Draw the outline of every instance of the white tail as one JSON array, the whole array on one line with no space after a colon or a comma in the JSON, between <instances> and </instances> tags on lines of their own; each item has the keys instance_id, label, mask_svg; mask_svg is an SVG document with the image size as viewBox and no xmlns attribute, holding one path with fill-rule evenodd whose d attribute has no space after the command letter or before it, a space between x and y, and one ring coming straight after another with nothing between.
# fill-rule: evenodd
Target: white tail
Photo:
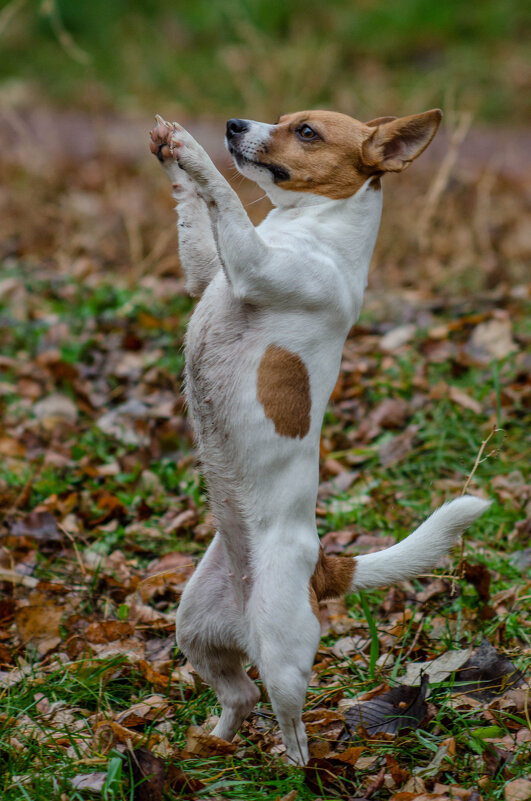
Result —
<instances>
[{"instance_id":1,"label":"white tail","mask_svg":"<svg viewBox=\"0 0 531 801\"><path fill-rule=\"evenodd\" d=\"M447 553L463 531L488 508L491 502L472 496L466 495L443 505L405 539L389 548L379 552L355 557L356 565L351 586L352 591L365 588L390 585L406 578L412 578L433 568L441 557Z\"/></svg>"}]
</instances>

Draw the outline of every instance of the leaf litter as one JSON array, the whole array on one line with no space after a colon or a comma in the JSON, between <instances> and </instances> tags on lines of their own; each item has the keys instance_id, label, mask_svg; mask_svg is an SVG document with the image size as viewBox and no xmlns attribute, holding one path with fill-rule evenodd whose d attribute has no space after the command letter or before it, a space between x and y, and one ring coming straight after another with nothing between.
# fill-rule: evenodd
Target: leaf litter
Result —
<instances>
[{"instance_id":1,"label":"leaf litter","mask_svg":"<svg viewBox=\"0 0 531 801\"><path fill-rule=\"evenodd\" d=\"M531 487L524 435L531 395L522 251L515 250L513 204L520 203L522 220L528 212L521 185L495 176L500 202L490 261L507 278L495 282L496 272L475 270L473 291L462 292L471 266L483 257L463 224L474 201L474 186L464 178L441 199L431 225L430 254L416 250L404 211L410 204L390 198L364 314L345 345L340 375L323 429L317 517L323 544L328 553L351 555L386 547L404 536L427 511L462 490L481 443L497 428L469 483L469 491L495 499L490 516L469 535L459 576L448 558L437 573L367 597L378 631L379 658L371 662L371 631L357 598L326 602L319 610L324 641L316 657L305 714L313 759L294 790L277 792L272 783L278 775L294 776L279 760L282 749L266 695L232 744L218 741L197 725L216 704L212 694L174 647L174 612L185 584L214 531L192 452L192 435L182 396L182 337L191 302L186 298L175 249L174 219L166 188L143 162L117 162L104 153L80 166L64 155L47 174L31 174L31 186L18 178L26 167L0 159L3 184L13 189L11 205L2 202L0 296L0 702L1 759L11 753L1 786L6 799L16 798L18 777L38 792L40 748L53 755L63 795L73 790L103 796L117 755L136 798L239 797L229 781L236 768L248 770L256 788L267 777L266 797L310 799L316 797L479 800L503 791L508 801L527 791L531 735L529 688ZM427 187L420 172L407 187L413 205ZM266 208L257 203L249 209L255 220Z\"/></svg>"}]
</instances>

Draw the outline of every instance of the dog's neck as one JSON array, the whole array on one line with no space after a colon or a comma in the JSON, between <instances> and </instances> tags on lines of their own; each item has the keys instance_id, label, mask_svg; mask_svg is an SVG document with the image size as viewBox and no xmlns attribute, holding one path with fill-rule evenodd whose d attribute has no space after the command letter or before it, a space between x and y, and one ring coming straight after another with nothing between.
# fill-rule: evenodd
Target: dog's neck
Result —
<instances>
[{"instance_id":1,"label":"dog's neck","mask_svg":"<svg viewBox=\"0 0 531 801\"><path fill-rule=\"evenodd\" d=\"M321 195L283 190L276 186L268 188L268 194L275 207L260 226L260 230L273 242L283 229L291 235L310 237L315 241L315 250L325 249L327 255L334 254L336 266L342 273L350 289L354 305L354 317L358 316L367 279L369 267L379 228L382 208L382 190L373 188L369 179L364 186L353 196L343 199L332 199Z\"/></svg>"}]
</instances>

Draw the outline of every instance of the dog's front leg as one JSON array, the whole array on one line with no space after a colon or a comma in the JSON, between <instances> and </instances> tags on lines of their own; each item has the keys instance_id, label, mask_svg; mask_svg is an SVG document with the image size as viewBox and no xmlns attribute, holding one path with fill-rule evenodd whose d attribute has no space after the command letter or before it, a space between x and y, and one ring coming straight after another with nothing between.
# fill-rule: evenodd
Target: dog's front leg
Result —
<instances>
[{"instance_id":1,"label":"dog's front leg","mask_svg":"<svg viewBox=\"0 0 531 801\"><path fill-rule=\"evenodd\" d=\"M172 194L177 202L179 241L179 256L182 268L185 274L187 291L194 296L200 296L217 272L222 268L213 233L210 215L206 204L199 193L197 183L185 171L176 159L172 143L174 129L172 125L158 118L157 124L151 132L150 149L161 163L172 184Z\"/></svg>"},{"instance_id":2,"label":"dog's front leg","mask_svg":"<svg viewBox=\"0 0 531 801\"><path fill-rule=\"evenodd\" d=\"M269 249L256 231L245 211L237 195L217 169L206 152L186 130L176 123L171 123L172 132L167 141L168 156L171 152L173 163L179 165L194 182L198 193L206 205L210 218L218 258L235 295L250 300L265 301L263 280L256 280L256 276L268 262ZM158 127L171 125L159 119Z\"/></svg>"}]
</instances>

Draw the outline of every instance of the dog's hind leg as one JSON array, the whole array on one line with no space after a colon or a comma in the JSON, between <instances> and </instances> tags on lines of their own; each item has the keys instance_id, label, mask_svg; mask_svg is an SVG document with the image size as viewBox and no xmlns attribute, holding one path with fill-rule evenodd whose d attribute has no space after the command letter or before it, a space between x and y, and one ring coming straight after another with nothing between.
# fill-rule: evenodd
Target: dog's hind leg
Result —
<instances>
[{"instance_id":1,"label":"dog's hind leg","mask_svg":"<svg viewBox=\"0 0 531 801\"><path fill-rule=\"evenodd\" d=\"M250 714L258 700L260 695L258 688L249 678L243 666L244 655L236 650L214 646L210 646L205 654L197 653L190 655L190 660L201 677L214 689L222 708L220 719L211 733L225 740L230 741L240 727L245 718Z\"/></svg>"},{"instance_id":2,"label":"dog's hind leg","mask_svg":"<svg viewBox=\"0 0 531 801\"><path fill-rule=\"evenodd\" d=\"M303 569L300 561L294 565L285 553L277 558L272 554L271 565L262 565L250 598L250 620L254 622L251 631L251 656L256 662L268 693L281 730L289 761L294 764L303 765L308 761L307 735L301 716L313 663L320 639L320 624L311 606L309 582L313 568Z\"/></svg>"},{"instance_id":3,"label":"dog's hind leg","mask_svg":"<svg viewBox=\"0 0 531 801\"><path fill-rule=\"evenodd\" d=\"M237 601L230 573L230 567L221 537L217 534L184 591L177 614L176 625L177 643L201 678L213 688L222 707L222 715L212 734L230 741L246 716L251 712L259 697L259 691L244 669L245 654L240 647L242 627L244 623L241 603Z\"/></svg>"}]
</instances>

